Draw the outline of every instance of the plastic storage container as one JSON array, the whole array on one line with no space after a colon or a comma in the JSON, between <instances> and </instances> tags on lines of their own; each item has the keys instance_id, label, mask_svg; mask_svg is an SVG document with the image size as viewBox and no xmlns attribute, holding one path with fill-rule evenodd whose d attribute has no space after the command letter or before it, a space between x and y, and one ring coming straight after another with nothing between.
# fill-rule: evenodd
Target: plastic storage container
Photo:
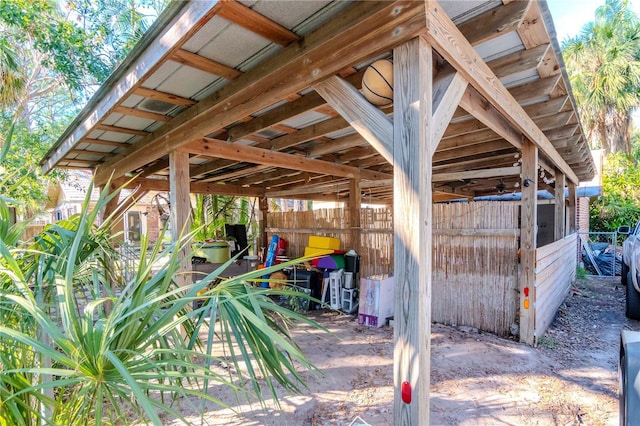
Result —
<instances>
[{"instance_id":1,"label":"plastic storage container","mask_svg":"<svg viewBox=\"0 0 640 426\"><path fill-rule=\"evenodd\" d=\"M315 236L311 235L313 236L309 236L309 242L308 247L327 249L336 250L340 250L340 240L336 238L320 236Z\"/></svg>"},{"instance_id":2,"label":"plastic storage container","mask_svg":"<svg viewBox=\"0 0 640 426\"><path fill-rule=\"evenodd\" d=\"M358 317L358 324L372 327L381 327L386 324L386 319L394 315L394 281L393 277L373 276L375 277L361 278Z\"/></svg>"},{"instance_id":3,"label":"plastic storage container","mask_svg":"<svg viewBox=\"0 0 640 426\"><path fill-rule=\"evenodd\" d=\"M230 259L229 244L225 241L216 241L212 242L203 243L198 253L202 253L205 258L211 263L224 263Z\"/></svg>"}]
</instances>

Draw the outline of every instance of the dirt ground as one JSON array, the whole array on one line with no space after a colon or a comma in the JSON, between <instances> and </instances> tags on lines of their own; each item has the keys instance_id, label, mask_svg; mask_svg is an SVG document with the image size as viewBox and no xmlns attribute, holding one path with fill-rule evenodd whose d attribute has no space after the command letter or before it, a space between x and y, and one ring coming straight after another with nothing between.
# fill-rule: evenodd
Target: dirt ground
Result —
<instances>
[{"instance_id":1,"label":"dirt ground","mask_svg":"<svg viewBox=\"0 0 640 426\"><path fill-rule=\"evenodd\" d=\"M450 327L438 324L432 324L431 387L431 425L618 425L618 404L617 361L620 332L624 327L640 331L640 323L624 319L624 290L617 279L588 278L576 282L549 330L540 338L538 347L534 348L467 327ZM303 326L298 332L296 339L309 357L325 374L321 377L305 373L310 389L302 395L281 395L281 409L275 409L270 401L266 410L256 403L242 403L227 399L237 412L212 406L202 416L194 415L188 419L195 425L349 425L358 416L370 425L393 425L393 329L388 327L375 329L358 326L355 317L324 311L317 311L310 314L334 333L335 338ZM217 396L229 398L223 390Z\"/></svg>"}]
</instances>

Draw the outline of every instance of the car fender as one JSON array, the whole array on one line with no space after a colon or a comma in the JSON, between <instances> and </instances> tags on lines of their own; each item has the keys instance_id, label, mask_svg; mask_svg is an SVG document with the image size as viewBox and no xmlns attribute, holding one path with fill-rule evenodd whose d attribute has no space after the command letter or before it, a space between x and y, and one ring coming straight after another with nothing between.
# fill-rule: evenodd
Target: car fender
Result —
<instances>
[{"instance_id":1,"label":"car fender","mask_svg":"<svg viewBox=\"0 0 640 426\"><path fill-rule=\"evenodd\" d=\"M636 332L628 330L623 330L621 334L620 359L619 371L620 385L620 425L627 426L636 426L640 425L640 332Z\"/></svg>"},{"instance_id":2,"label":"car fender","mask_svg":"<svg viewBox=\"0 0 640 426\"><path fill-rule=\"evenodd\" d=\"M640 292L640 284L638 278L638 270L637 266L640 261L640 246L638 249L634 251L632 261L629 269L631 273L632 281L634 287L637 292Z\"/></svg>"}]
</instances>

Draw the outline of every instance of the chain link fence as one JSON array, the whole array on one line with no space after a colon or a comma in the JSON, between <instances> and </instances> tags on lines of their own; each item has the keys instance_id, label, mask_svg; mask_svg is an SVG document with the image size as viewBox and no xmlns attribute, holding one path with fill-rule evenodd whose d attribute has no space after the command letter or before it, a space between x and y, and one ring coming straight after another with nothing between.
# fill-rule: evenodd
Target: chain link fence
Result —
<instances>
[{"instance_id":1,"label":"chain link fence","mask_svg":"<svg viewBox=\"0 0 640 426\"><path fill-rule=\"evenodd\" d=\"M613 277L621 274L621 266L622 259L620 250L617 246L617 232L583 232L578 234L579 251L581 258L581 263L590 275L607 276Z\"/></svg>"}]
</instances>

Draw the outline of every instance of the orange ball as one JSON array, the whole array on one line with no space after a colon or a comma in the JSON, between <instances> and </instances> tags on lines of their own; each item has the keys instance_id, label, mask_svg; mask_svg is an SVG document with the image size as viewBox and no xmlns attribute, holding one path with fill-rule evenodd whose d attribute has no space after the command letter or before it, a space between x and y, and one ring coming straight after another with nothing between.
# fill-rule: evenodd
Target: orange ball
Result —
<instances>
[{"instance_id":1,"label":"orange ball","mask_svg":"<svg viewBox=\"0 0 640 426\"><path fill-rule=\"evenodd\" d=\"M381 59L371 64L364 72L362 83L362 93L369 102L377 106L386 106L392 104L393 100L393 62L388 59Z\"/></svg>"}]
</instances>

